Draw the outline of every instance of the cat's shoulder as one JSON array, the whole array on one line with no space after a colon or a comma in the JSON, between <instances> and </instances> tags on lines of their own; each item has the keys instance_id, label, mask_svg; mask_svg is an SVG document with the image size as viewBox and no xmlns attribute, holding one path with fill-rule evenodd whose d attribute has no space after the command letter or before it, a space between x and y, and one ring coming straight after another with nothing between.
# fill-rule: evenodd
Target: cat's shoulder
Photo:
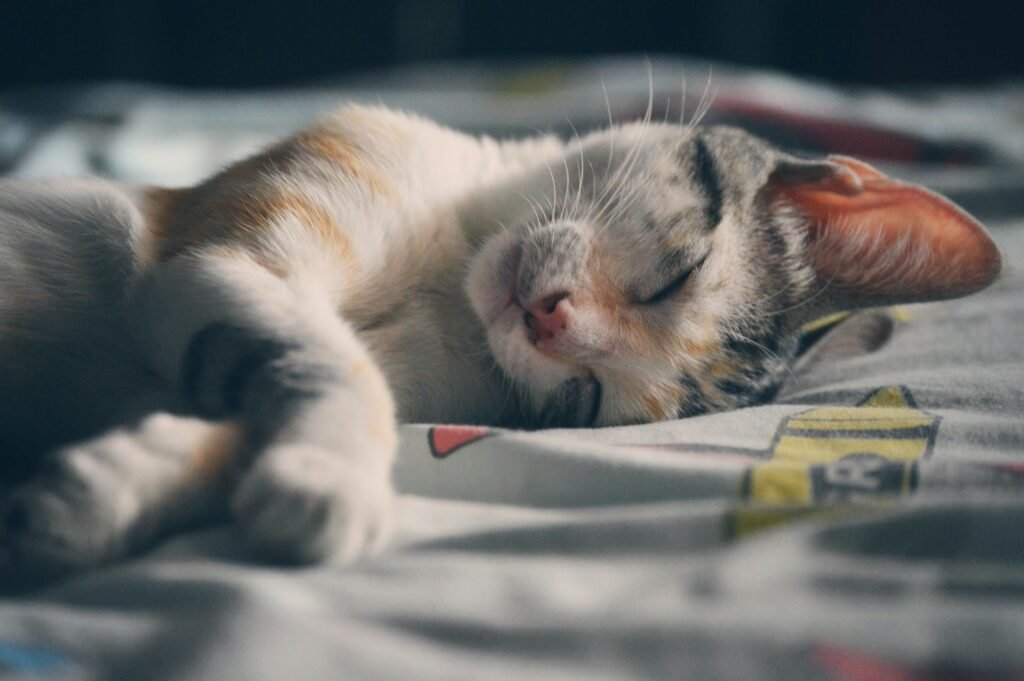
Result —
<instances>
[{"instance_id":1,"label":"cat's shoulder","mask_svg":"<svg viewBox=\"0 0 1024 681\"><path fill-rule=\"evenodd\" d=\"M106 232L115 227L131 232L137 230L142 220L140 209L141 190L132 185L95 177L59 177L55 178L5 178L0 181L0 218L7 233L20 227L39 232L66 232L77 237L84 237L97 232Z\"/></svg>"}]
</instances>

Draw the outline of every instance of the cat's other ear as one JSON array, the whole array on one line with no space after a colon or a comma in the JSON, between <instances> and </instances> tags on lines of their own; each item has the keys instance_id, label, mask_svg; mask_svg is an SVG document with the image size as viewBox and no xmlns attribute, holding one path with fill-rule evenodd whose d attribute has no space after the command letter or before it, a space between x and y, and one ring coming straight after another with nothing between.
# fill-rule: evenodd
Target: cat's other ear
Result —
<instances>
[{"instance_id":1,"label":"cat's other ear","mask_svg":"<svg viewBox=\"0 0 1024 681\"><path fill-rule=\"evenodd\" d=\"M1001 271L1001 254L983 226L953 202L922 187L894 180L863 162L845 156L831 156L824 162L785 160L779 163L767 181L772 210L795 211L806 231L807 255L834 307L858 307L953 298L979 291L991 283Z\"/></svg>"}]
</instances>

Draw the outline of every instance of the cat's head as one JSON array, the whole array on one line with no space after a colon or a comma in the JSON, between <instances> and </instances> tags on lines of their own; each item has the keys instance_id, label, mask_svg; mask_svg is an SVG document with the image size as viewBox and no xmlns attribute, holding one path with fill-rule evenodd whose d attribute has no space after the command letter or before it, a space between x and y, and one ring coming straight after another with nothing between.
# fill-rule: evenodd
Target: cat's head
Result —
<instances>
[{"instance_id":1,"label":"cat's head","mask_svg":"<svg viewBox=\"0 0 1024 681\"><path fill-rule=\"evenodd\" d=\"M648 422L743 406L771 399L784 380L795 349L795 332L806 320L833 310L961 296L985 288L1000 272L1000 254L983 228L954 204L919 187L891 180L866 164L842 156L808 162L789 155L738 129L635 124L594 134L569 146L565 158L546 168L524 200L531 208L484 244L472 264L466 287L472 306L483 323L494 358L519 393L527 421L543 425L580 426Z\"/></svg>"}]
</instances>

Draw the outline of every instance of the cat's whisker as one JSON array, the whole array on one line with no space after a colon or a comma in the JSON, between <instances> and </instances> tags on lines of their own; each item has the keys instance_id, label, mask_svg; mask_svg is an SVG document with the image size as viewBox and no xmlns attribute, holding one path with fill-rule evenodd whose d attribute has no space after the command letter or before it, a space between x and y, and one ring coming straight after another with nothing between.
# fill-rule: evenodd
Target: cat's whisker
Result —
<instances>
[{"instance_id":1,"label":"cat's whisker","mask_svg":"<svg viewBox=\"0 0 1024 681\"><path fill-rule=\"evenodd\" d=\"M699 123L704 105L709 95L711 80L711 72L710 68L703 89L691 116L688 126L691 130L696 127Z\"/></svg>"},{"instance_id":2,"label":"cat's whisker","mask_svg":"<svg viewBox=\"0 0 1024 681\"><path fill-rule=\"evenodd\" d=\"M641 194L642 190L642 183L636 182L632 188L630 188L626 194L618 194L610 197L608 202L601 207L598 214L604 226L598 231L597 236L599 236L607 229L624 215L634 204Z\"/></svg>"},{"instance_id":3,"label":"cat's whisker","mask_svg":"<svg viewBox=\"0 0 1024 681\"><path fill-rule=\"evenodd\" d=\"M578 131L572 121L567 119L570 126L573 132L573 138L578 150L579 163L578 172L579 176L577 186L576 197L573 208L573 216L577 217L579 213L579 208L582 198L584 183L584 169L585 159L582 142Z\"/></svg>"},{"instance_id":4,"label":"cat's whisker","mask_svg":"<svg viewBox=\"0 0 1024 681\"><path fill-rule=\"evenodd\" d=\"M654 84L653 81L653 67L649 58L645 57L645 68L647 73L649 94L648 92L648 106L645 117L648 121L653 113Z\"/></svg>"},{"instance_id":5,"label":"cat's whisker","mask_svg":"<svg viewBox=\"0 0 1024 681\"><path fill-rule=\"evenodd\" d=\"M713 67L709 65L707 78L703 92L688 127L692 130L698 126L709 111L712 105L714 99L717 95L717 91L712 91L713 71Z\"/></svg>"},{"instance_id":6,"label":"cat's whisker","mask_svg":"<svg viewBox=\"0 0 1024 681\"><path fill-rule=\"evenodd\" d=\"M779 296L785 293L795 286L797 282L791 279L785 286L766 296L760 299L752 301L749 305L749 307L754 308L758 307L773 300Z\"/></svg>"},{"instance_id":7,"label":"cat's whisker","mask_svg":"<svg viewBox=\"0 0 1024 681\"><path fill-rule=\"evenodd\" d=\"M629 189L621 188L616 193L614 205L609 205L602 209L602 214L604 214L604 226L601 231L602 232L619 219L631 208L644 192L645 184L640 178L636 178ZM632 173L632 167L629 172Z\"/></svg>"},{"instance_id":8,"label":"cat's whisker","mask_svg":"<svg viewBox=\"0 0 1024 681\"><path fill-rule=\"evenodd\" d=\"M529 196L522 192L517 192L518 196L522 198L529 205L532 210L534 218L534 222L540 225L543 221L542 214L543 213L542 208L538 202L534 198Z\"/></svg>"},{"instance_id":9,"label":"cat's whisker","mask_svg":"<svg viewBox=\"0 0 1024 681\"><path fill-rule=\"evenodd\" d=\"M629 190L631 194L623 197L622 192L627 191L626 179L632 175L634 168L639 161L644 139L650 124L653 107L653 79L649 80L649 93L647 110L639 128L638 138L622 163L617 169L608 183L605 194L598 203L598 216L608 216L603 219L604 227L597 233L600 235L626 210L630 207L642 190L643 184L636 177Z\"/></svg>"},{"instance_id":10,"label":"cat's whisker","mask_svg":"<svg viewBox=\"0 0 1024 681\"><path fill-rule=\"evenodd\" d=\"M796 379L789 362L763 344L758 342L734 328L730 330L730 336L736 339L749 344L757 348L770 358L779 363L792 379Z\"/></svg>"},{"instance_id":11,"label":"cat's whisker","mask_svg":"<svg viewBox=\"0 0 1024 681\"><path fill-rule=\"evenodd\" d=\"M760 315L764 318L769 317L774 317L791 312L810 304L816 299L825 293L835 279L835 275L833 273L814 294L792 305L770 313Z\"/></svg>"},{"instance_id":12,"label":"cat's whisker","mask_svg":"<svg viewBox=\"0 0 1024 681\"><path fill-rule=\"evenodd\" d=\"M564 219L568 217L569 211L568 211L571 188L571 170L570 170L567 157L563 154L562 160L565 171L565 187L562 205L562 218Z\"/></svg>"},{"instance_id":13,"label":"cat's whisker","mask_svg":"<svg viewBox=\"0 0 1024 681\"><path fill-rule=\"evenodd\" d=\"M629 190L626 189L625 178L630 176L639 156L638 152L650 123L653 110L653 75L649 67L648 72L649 88L648 106L641 124L639 138L636 145L611 178L604 194L599 201L597 214L605 223L604 230L630 208L643 191L643 182L633 182ZM689 125L691 129L698 123L710 107L714 95L709 95L712 77L710 69L704 93ZM685 94L683 95L681 116L685 116ZM624 195L624 191L630 192Z\"/></svg>"},{"instance_id":14,"label":"cat's whisker","mask_svg":"<svg viewBox=\"0 0 1024 681\"><path fill-rule=\"evenodd\" d=\"M641 194L640 186L630 190L628 194L619 197L614 206L609 207L610 212L606 214L602 217L603 226L598 233L599 236L612 225L617 223L635 203L639 198Z\"/></svg>"},{"instance_id":15,"label":"cat's whisker","mask_svg":"<svg viewBox=\"0 0 1024 681\"><path fill-rule=\"evenodd\" d=\"M701 124L710 111L718 94L718 90L717 86L714 86L703 109L700 114L697 120L697 125Z\"/></svg>"},{"instance_id":16,"label":"cat's whisker","mask_svg":"<svg viewBox=\"0 0 1024 681\"><path fill-rule=\"evenodd\" d=\"M561 158L565 172L564 192L561 210L561 218L566 219L569 215L569 206L571 187L572 173L569 166L567 154L562 153ZM572 129L575 130L570 118L567 115L566 120Z\"/></svg>"},{"instance_id":17,"label":"cat's whisker","mask_svg":"<svg viewBox=\"0 0 1024 681\"><path fill-rule=\"evenodd\" d=\"M552 195L550 198L550 206L549 206L552 217L555 215L556 204L555 203L557 195L556 183L552 169L549 161L545 160L543 162L547 168L552 184ZM545 131L538 127L534 126L531 129L539 136L546 135ZM545 214L549 211L541 210L541 214Z\"/></svg>"},{"instance_id":18,"label":"cat's whisker","mask_svg":"<svg viewBox=\"0 0 1024 681\"><path fill-rule=\"evenodd\" d=\"M681 78L681 93L680 108L679 125L682 127L686 127L685 121L686 107L687 84L685 70L684 68Z\"/></svg>"},{"instance_id":19,"label":"cat's whisker","mask_svg":"<svg viewBox=\"0 0 1024 681\"><path fill-rule=\"evenodd\" d=\"M648 99L645 113L640 123L638 138L624 160L609 180L605 199L601 205L608 205L616 198L616 194L625 186L625 178L629 177L633 167L639 158L643 142L653 114L654 96L653 71L648 59L647 64L648 86Z\"/></svg>"},{"instance_id":20,"label":"cat's whisker","mask_svg":"<svg viewBox=\"0 0 1024 681\"><path fill-rule=\"evenodd\" d=\"M609 147L607 163L610 167L614 154L614 135L616 127L614 121L608 92L606 84L602 75L600 81L608 115L608 129Z\"/></svg>"},{"instance_id":21,"label":"cat's whisker","mask_svg":"<svg viewBox=\"0 0 1024 681\"><path fill-rule=\"evenodd\" d=\"M596 215L599 217L603 216L610 208L615 196L617 186L620 181L620 176L622 169L621 165L612 172L610 177L606 181L603 193L597 200L597 211ZM627 158L623 162L624 165L630 157L632 150L627 154Z\"/></svg>"},{"instance_id":22,"label":"cat's whisker","mask_svg":"<svg viewBox=\"0 0 1024 681\"><path fill-rule=\"evenodd\" d=\"M577 196L573 211L575 215L578 215L580 211L580 206L583 197L586 161L581 147L579 158L579 177L577 187Z\"/></svg>"},{"instance_id":23,"label":"cat's whisker","mask_svg":"<svg viewBox=\"0 0 1024 681\"><path fill-rule=\"evenodd\" d=\"M508 232L508 227L506 223L498 218L493 217L489 220L495 224L499 227L501 232Z\"/></svg>"},{"instance_id":24,"label":"cat's whisker","mask_svg":"<svg viewBox=\"0 0 1024 681\"><path fill-rule=\"evenodd\" d=\"M550 176L552 188L552 196L550 202L550 209L552 218L561 217L558 205L558 194L557 181L553 169L549 161L545 161L545 165Z\"/></svg>"},{"instance_id":25,"label":"cat's whisker","mask_svg":"<svg viewBox=\"0 0 1024 681\"><path fill-rule=\"evenodd\" d=\"M617 212L622 212L629 209L633 203L643 192L645 188L645 180L649 173L645 173L639 176L635 176L632 183L628 187L624 186L618 188L615 198L615 205L611 213L613 215ZM629 172L630 176L634 174L634 170L631 166Z\"/></svg>"}]
</instances>

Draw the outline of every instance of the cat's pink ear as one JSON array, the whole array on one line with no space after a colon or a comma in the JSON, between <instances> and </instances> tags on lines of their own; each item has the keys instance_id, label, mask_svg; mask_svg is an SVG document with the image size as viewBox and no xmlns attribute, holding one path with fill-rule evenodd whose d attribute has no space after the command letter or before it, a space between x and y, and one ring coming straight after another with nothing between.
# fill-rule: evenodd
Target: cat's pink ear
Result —
<instances>
[{"instance_id":1,"label":"cat's pink ear","mask_svg":"<svg viewBox=\"0 0 1024 681\"><path fill-rule=\"evenodd\" d=\"M771 176L770 187L775 199L796 209L807 221L808 257L821 278L844 303L861 306L942 299L971 294L989 285L1001 271L1001 259L998 249L982 225L951 201L922 187L893 180L863 162L843 156L830 156L827 162L783 164Z\"/></svg>"}]
</instances>

